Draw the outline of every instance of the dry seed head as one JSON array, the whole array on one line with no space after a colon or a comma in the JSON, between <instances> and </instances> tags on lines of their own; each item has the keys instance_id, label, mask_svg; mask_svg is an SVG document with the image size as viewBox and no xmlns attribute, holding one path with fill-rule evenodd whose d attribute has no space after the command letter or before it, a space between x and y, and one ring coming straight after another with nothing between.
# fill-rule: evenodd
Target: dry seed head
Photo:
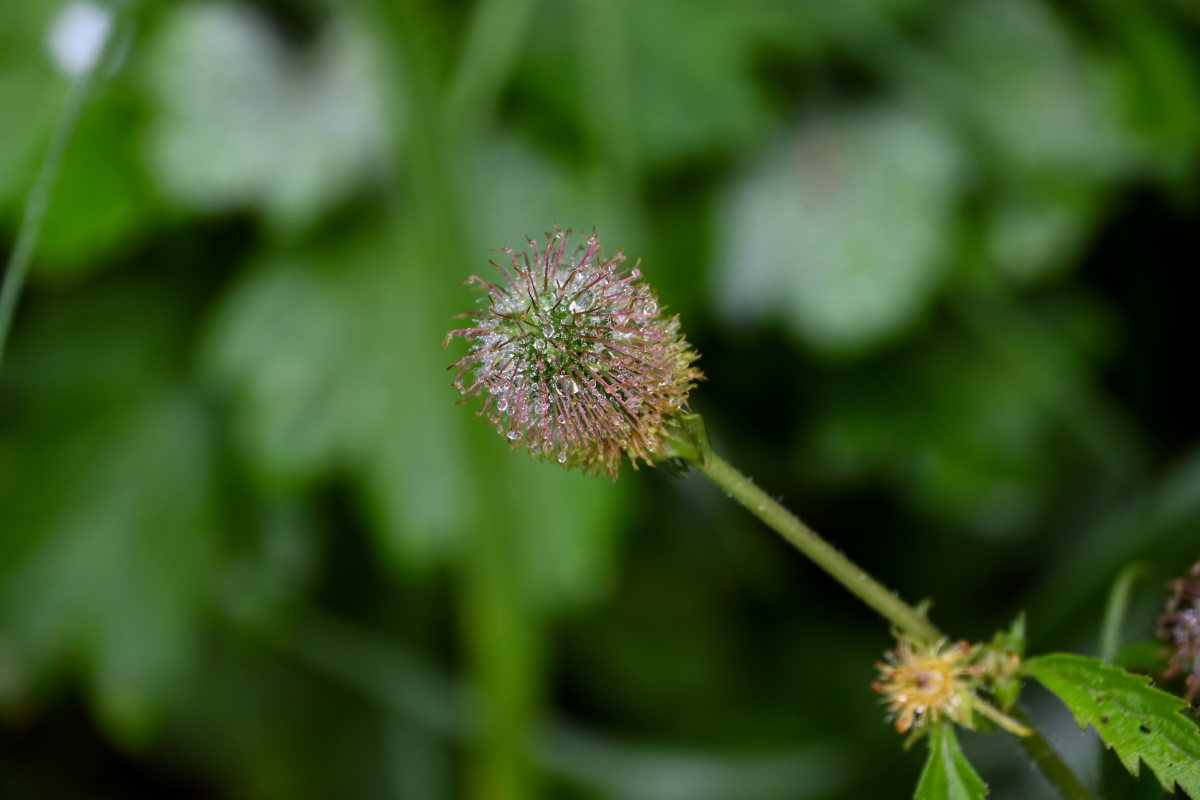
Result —
<instances>
[{"instance_id":1,"label":"dry seed head","mask_svg":"<svg viewBox=\"0 0 1200 800\"><path fill-rule=\"evenodd\" d=\"M467 397L482 397L480 411L514 447L526 445L532 455L616 478L623 453L636 466L638 459L652 464L665 435L664 422L687 409L688 392L703 375L693 366L697 356L680 333L678 317L664 317L654 292L642 282L639 269L623 270L625 257L621 250L605 260L595 233L568 255L570 232L555 227L542 248L530 238L531 253L504 248L508 264L494 264L505 280L494 284L472 275L468 281L486 292L481 309L468 313L475 326L450 331L446 341L458 336L468 341L469 353L450 368L458 370L453 384Z\"/></svg>"},{"instance_id":2,"label":"dry seed head","mask_svg":"<svg viewBox=\"0 0 1200 800\"><path fill-rule=\"evenodd\" d=\"M1168 601L1165 613L1158 619L1157 634L1168 642L1170 649L1168 666L1162 677L1169 680L1186 675L1186 698L1190 703L1200 699L1200 561L1192 566L1188 576L1171 582L1172 595Z\"/></svg>"}]
</instances>

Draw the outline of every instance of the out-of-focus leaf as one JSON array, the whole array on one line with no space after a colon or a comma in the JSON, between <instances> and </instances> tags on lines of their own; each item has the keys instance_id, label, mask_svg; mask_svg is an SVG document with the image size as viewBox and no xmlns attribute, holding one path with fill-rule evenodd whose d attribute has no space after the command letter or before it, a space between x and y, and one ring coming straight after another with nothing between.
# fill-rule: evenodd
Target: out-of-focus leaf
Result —
<instances>
[{"instance_id":1,"label":"out-of-focus leaf","mask_svg":"<svg viewBox=\"0 0 1200 800\"><path fill-rule=\"evenodd\" d=\"M1080 727L1092 726L1107 746L1113 748L1130 774L1137 776L1142 761L1153 770L1165 790L1172 792L1176 785L1194 796L1200 795L1200 732L1194 720L1185 715L1186 702L1151 686L1148 676L1133 675L1096 659L1068 653L1053 653L1025 661L1024 670L1060 698L1070 709Z\"/></svg>"},{"instance_id":2,"label":"out-of-focus leaf","mask_svg":"<svg viewBox=\"0 0 1200 800\"><path fill-rule=\"evenodd\" d=\"M192 771L200 769L208 776L206 784L221 788L221 794L266 800L318 800L335 796L371 798L387 795L390 761L398 755L381 743L381 705L359 702L341 686L332 683L316 668L277 657L259 637L222 637L197 658L199 676L172 709L179 723L163 737ZM385 676L400 693L420 691L405 675L392 673ZM322 653L332 661L340 654Z\"/></svg>"},{"instance_id":3,"label":"out-of-focus leaf","mask_svg":"<svg viewBox=\"0 0 1200 800\"><path fill-rule=\"evenodd\" d=\"M929 746L928 758L914 794L915 800L981 800L989 795L987 786L974 769L961 750L953 726L947 722L934 727L928 736Z\"/></svg>"},{"instance_id":4,"label":"out-of-focus leaf","mask_svg":"<svg viewBox=\"0 0 1200 800\"><path fill-rule=\"evenodd\" d=\"M1066 187L1060 186L1046 187L1034 181L1013 180L993 195L992 207L984 227L983 254L987 260L1016 284L1031 283L1069 269L1075 262L1074 258L1083 246L1101 207L1100 189L1090 183Z\"/></svg>"},{"instance_id":5,"label":"out-of-focus leaf","mask_svg":"<svg viewBox=\"0 0 1200 800\"><path fill-rule=\"evenodd\" d=\"M735 322L779 318L806 343L826 353L845 353L880 344L919 315L938 286L950 234L953 208L959 188L961 157L953 136L934 118L911 106L879 105L859 112L846 112L806 124L785 147L774 152L724 198L720 207L721 231L713 298L721 311Z\"/></svg>"},{"instance_id":6,"label":"out-of-focus leaf","mask_svg":"<svg viewBox=\"0 0 1200 800\"><path fill-rule=\"evenodd\" d=\"M580 183L572 171L546 158L527 142L512 136L495 135L483 142L464 159L465 180L470 187L468 218L472 221L470 241L477 246L476 259L468 268L484 277L489 273L498 275L487 261L497 259L496 248L511 246L519 250L526 244L526 237L540 238L556 224L573 229L577 238L595 230L608 254L623 246L635 260L646 223L635 209L613 202L612 198L599 196ZM463 309L475 299L467 292L454 291L454 285L466 277L444 273L444 289Z\"/></svg>"},{"instance_id":7,"label":"out-of-focus leaf","mask_svg":"<svg viewBox=\"0 0 1200 800\"><path fill-rule=\"evenodd\" d=\"M859 30L836 8L842 4L782 3L771 0L748 0L734 5L720 0L660 0L654 3L621 1L580 5L580 35L542 38L528 53L517 80L522 91L533 94L537 107L580 126L586 139L632 154L639 164L671 167L720 154L758 142L774 127L771 104L760 73L775 59L792 59L811 55L841 29ZM922 4L924 0L869 2L894 13ZM544 134L540 125L529 126Z\"/></svg>"},{"instance_id":8,"label":"out-of-focus leaf","mask_svg":"<svg viewBox=\"0 0 1200 800\"><path fill-rule=\"evenodd\" d=\"M643 479L624 464L622 481L616 485L604 478L593 478L529 459L523 452L509 455L513 462L507 469L508 503L506 514L519 531L519 543L526 590L536 604L557 611L594 599L612 588L616 566L616 552L619 510L628 490L624 483Z\"/></svg>"},{"instance_id":9,"label":"out-of-focus leaf","mask_svg":"<svg viewBox=\"0 0 1200 800\"><path fill-rule=\"evenodd\" d=\"M1132 128L1120 84L1122 65L1107 61L1076 43L1049 6L1025 0L991 0L952 7L943 18L937 51L958 86L956 107L977 131L972 138L987 144L976 153L981 168L1000 182L984 222L983 254L994 266L1018 282L1028 282L1067 267L1101 212L1104 182L1140 169L1150 151Z\"/></svg>"},{"instance_id":10,"label":"out-of-focus leaf","mask_svg":"<svg viewBox=\"0 0 1200 800\"><path fill-rule=\"evenodd\" d=\"M987 136L1001 148L998 154L1014 167L1032 170L1060 169L1080 178L1120 175L1127 171L1139 155L1137 143L1128 127L1118 84L1113 79L1108 65L1076 44L1051 7L1028 0L989 0L947 8L940 33L941 53L971 96L962 101L974 104L977 119L987 122Z\"/></svg>"},{"instance_id":11,"label":"out-of-focus leaf","mask_svg":"<svg viewBox=\"0 0 1200 800\"><path fill-rule=\"evenodd\" d=\"M607 585L611 565L612 513L621 490L608 482L564 474L557 466L531 463L524 452L506 453L506 442L487 434L482 445L494 451L479 464L502 464L503 473L489 476L473 468L466 436L480 434L486 426L472 414L473 405L457 406L446 367L462 354L437 346L453 323L452 314L473 309L479 295L455 285L466 277L417 254L410 241L370 227L340 241L257 264L235 287L212 319L204 359L206 373L231 397L235 434L258 479L277 490L296 491L336 474L351 477L370 519L379 547L395 568L427 566L456 552L469 526L518 527L525 587L540 602L555 604L589 597ZM533 169L530 187L501 170L481 179L480 193L499 202L512 193L539 195L542 170ZM482 496L469 489L477 479L490 481L503 507L481 509ZM495 272L486 261L495 255L481 245L476 272ZM489 217L488 232L508 224L509 216ZM490 246L521 245L521 240L505 239ZM526 224L548 226L553 220L534 220Z\"/></svg>"},{"instance_id":12,"label":"out-of-focus leaf","mask_svg":"<svg viewBox=\"0 0 1200 800\"><path fill-rule=\"evenodd\" d=\"M723 753L616 741L558 722L538 748L538 759L554 772L600 796L640 800L804 800L836 796L852 770L850 760L836 748L822 743L790 747L778 753Z\"/></svg>"},{"instance_id":13,"label":"out-of-focus leaf","mask_svg":"<svg viewBox=\"0 0 1200 800\"><path fill-rule=\"evenodd\" d=\"M676 163L759 142L775 125L763 85L762 66L771 59L814 55L842 37L871 37L877 16L889 18L904 16L923 4L926 0L862 0L863 10L856 11L854 2L779 2L775 0L746 0L732 4L723 0L661 0L657 2L629 2L629 49L618 46L610 48L632 60L632 79L628 89L634 99L637 124L628 131L637 141L637 149L648 163ZM719 115L708 112L712 108L722 109Z\"/></svg>"},{"instance_id":14,"label":"out-of-focus leaf","mask_svg":"<svg viewBox=\"0 0 1200 800\"><path fill-rule=\"evenodd\" d=\"M300 228L368 178L381 159L386 139L382 97L363 37L351 26L328 30L309 51L292 52L263 17L246 5L204 2L178 5L161 24L141 65L150 98L157 111L146 140L148 165L166 195L176 201L204 211L243 207L259 208L273 225L286 230Z\"/></svg>"},{"instance_id":15,"label":"out-of-focus leaf","mask_svg":"<svg viewBox=\"0 0 1200 800\"><path fill-rule=\"evenodd\" d=\"M1093 7L1118 49L1117 56L1125 67L1121 71L1132 127L1153 145L1148 155L1167 178L1182 179L1193 169L1196 162L1195 142L1200 131L1200 106L1193 101L1200 93L1200 66L1195 59L1195 48L1189 37L1193 30L1178 14L1171 14L1163 5L1130 3L1123 0L1104 0ZM1190 0L1185 0L1179 12L1197 17L1200 6Z\"/></svg>"},{"instance_id":16,"label":"out-of-focus leaf","mask_svg":"<svg viewBox=\"0 0 1200 800\"><path fill-rule=\"evenodd\" d=\"M793 30L806 36L808 31L786 15L783 5L752 2L733 5L724 2L669 0L655 3L627 2L629 42L620 52L632 61L628 72L633 76L630 86L638 124L630 129L647 163L675 162L751 141L771 124L767 108L750 77L754 45L763 40L765 31ZM702 113L708 107L721 107L722 114Z\"/></svg>"},{"instance_id":17,"label":"out-of-focus leaf","mask_svg":"<svg viewBox=\"0 0 1200 800\"><path fill-rule=\"evenodd\" d=\"M275 257L253 267L219 308L211 326L205 355L206 371L232 396L234 432L259 480L282 489L297 489L336 473L349 473L361 480L368 506L379 519L384 550L400 560L423 562L446 549L470 514L471 498L462 495L455 477L464 469L461 439L451 421L455 412L436 327L418 283L408 282L381 238L337 243L295 255Z\"/></svg>"},{"instance_id":18,"label":"out-of-focus leaf","mask_svg":"<svg viewBox=\"0 0 1200 800\"><path fill-rule=\"evenodd\" d=\"M0 478L0 629L19 666L35 681L76 668L84 672L101 722L118 739L135 742L146 738L194 655L197 627L206 602L215 525L211 438L207 417L197 400L172 380L171 361L178 358L170 311L159 294L140 292L69 304L23 332L6 367L6 405L12 409L0 438L4 454Z\"/></svg>"},{"instance_id":19,"label":"out-of-focus leaf","mask_svg":"<svg viewBox=\"0 0 1200 800\"><path fill-rule=\"evenodd\" d=\"M138 127L140 108L128 93L116 88L111 88L96 99L85 115L67 151L44 224L38 250L38 263L43 275L79 274L104 264L104 256L130 242L147 228L157 213L148 180L143 171L138 152Z\"/></svg>"},{"instance_id":20,"label":"out-of-focus leaf","mask_svg":"<svg viewBox=\"0 0 1200 800\"><path fill-rule=\"evenodd\" d=\"M989 309L982 303L972 307L973 322L988 332L944 336L924 344L909 357L892 357L865 370L829 381L819 395L821 425L810 427L807 462L818 466L814 476L837 481L867 481L880 478L902 487L903 498L923 512L984 536L1028 535L1079 469L1127 469L1128 456L1107 464L1124 447L1119 432L1094 421L1100 414L1088 406L1083 371L1073 360L1081 354L1063 347L1064 332L1076 327L1087 328L1093 312L1087 305L1048 307L1034 324L1022 316ZM997 349L984 336L1003 337L1003 351ZM1084 341L1078 348L1086 351L1098 345Z\"/></svg>"}]
</instances>

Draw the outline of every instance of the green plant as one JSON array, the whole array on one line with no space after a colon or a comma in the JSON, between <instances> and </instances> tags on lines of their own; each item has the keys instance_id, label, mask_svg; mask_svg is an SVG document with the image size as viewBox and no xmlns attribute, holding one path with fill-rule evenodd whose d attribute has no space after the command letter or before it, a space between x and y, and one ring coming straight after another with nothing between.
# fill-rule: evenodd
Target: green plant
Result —
<instances>
[{"instance_id":1,"label":"green plant","mask_svg":"<svg viewBox=\"0 0 1200 800\"><path fill-rule=\"evenodd\" d=\"M909 605L839 552L772 497L713 452L702 417L688 410L687 396L700 376L694 365L696 355L680 333L678 317L666 318L638 269L622 272L623 253L606 260L594 233L573 254L568 252L570 233L555 228L542 248L531 238L532 255L505 248L512 264L494 264L506 280L496 285L474 275L468 281L487 292L485 306L468 314L475 325L450 331L444 345L457 336L468 341L468 354L454 364L454 385L466 398L481 397L480 411L514 449L525 445L532 456L617 477L621 459L667 465L677 472L696 468L891 624L897 639L872 687L882 694L899 732L910 734L906 744L928 737L928 759L914 795L920 800L964 800L987 797L987 787L959 748L953 727L999 729L1021 739L1043 773L1065 800L1083 800L1092 796L1031 725L1012 717L1024 677L1038 681L1066 704L1082 727L1092 725L1133 776L1146 763L1168 793L1178 788L1200 797L1200 729L1185 711L1187 703L1150 685L1149 680L1085 656L1062 653L1025 657L1024 618L986 643L950 643L922 610ZM1187 667L1194 659L1190 610L1196 598L1191 583L1180 583L1163 624L1187 647ZM1172 675L1185 672L1182 659L1172 661Z\"/></svg>"}]
</instances>

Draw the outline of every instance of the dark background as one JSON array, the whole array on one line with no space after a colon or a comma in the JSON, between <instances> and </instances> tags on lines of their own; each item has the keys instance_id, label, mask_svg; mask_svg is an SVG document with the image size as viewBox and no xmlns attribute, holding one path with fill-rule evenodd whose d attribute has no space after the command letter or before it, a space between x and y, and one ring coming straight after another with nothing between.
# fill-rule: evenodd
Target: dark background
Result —
<instances>
[{"instance_id":1,"label":"dark background","mask_svg":"<svg viewBox=\"0 0 1200 800\"><path fill-rule=\"evenodd\" d=\"M65 158L0 375L0 798L82 797L748 800L911 796L924 746L905 752L869 685L890 638L886 625L701 478L625 468L616 485L512 454L457 398L445 369L462 347L438 348L452 317L476 301L458 282L488 268L489 251L561 225L598 233L608 253L624 244L700 352L707 379L691 396L720 451L910 602L930 598L938 625L978 642L1026 611L1032 651L1098 652L1107 593L1123 570L1139 570L1121 644L1151 639L1168 580L1200 554L1200 394L1196 389L1200 15L1194 2L562 0L145 2L115 7L127 36L94 86ZM0 250L9 252L69 84L45 43L68 3L0 0ZM1059 748L1109 797L1143 796L1051 700L1031 690L1027 704ZM998 799L1051 796L1007 736L964 734L963 744Z\"/></svg>"}]
</instances>

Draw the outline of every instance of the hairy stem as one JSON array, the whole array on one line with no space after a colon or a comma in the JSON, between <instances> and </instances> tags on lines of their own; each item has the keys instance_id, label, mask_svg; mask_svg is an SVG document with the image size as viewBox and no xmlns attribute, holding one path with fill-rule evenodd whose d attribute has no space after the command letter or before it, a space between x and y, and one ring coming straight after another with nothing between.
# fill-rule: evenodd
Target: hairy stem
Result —
<instances>
[{"instance_id":1,"label":"hairy stem","mask_svg":"<svg viewBox=\"0 0 1200 800\"><path fill-rule=\"evenodd\" d=\"M1020 746L1034 762L1038 769L1063 800L1095 800L1094 795L1090 792L1037 729L1029 718L1015 705L1009 712L1010 715L1028 727L1031 733L1027 736L1019 738Z\"/></svg>"},{"instance_id":2,"label":"hairy stem","mask_svg":"<svg viewBox=\"0 0 1200 800\"><path fill-rule=\"evenodd\" d=\"M923 615L865 572L735 468L713 453L709 445L702 421L698 415L687 415L681 422L681 431L670 443L675 449L669 454L690 463L850 591L900 630L917 639L929 642L941 638L944 634ZM1009 712L1011 718L982 702L980 712L1017 737L1022 747L1063 800L1095 800L1091 794L1038 730L1030 719L1015 707Z\"/></svg>"},{"instance_id":3,"label":"hairy stem","mask_svg":"<svg viewBox=\"0 0 1200 800\"><path fill-rule=\"evenodd\" d=\"M922 641L933 641L941 637L940 631L921 614L856 565L745 476L718 456L709 452L696 463L696 467L755 515L865 603L907 634Z\"/></svg>"}]
</instances>

